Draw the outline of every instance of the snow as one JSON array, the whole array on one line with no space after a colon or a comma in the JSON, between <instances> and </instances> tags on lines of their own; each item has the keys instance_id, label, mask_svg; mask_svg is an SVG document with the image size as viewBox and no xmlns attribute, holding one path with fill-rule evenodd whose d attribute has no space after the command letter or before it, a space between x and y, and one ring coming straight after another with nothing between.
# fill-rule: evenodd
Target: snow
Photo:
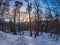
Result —
<instances>
[{"instance_id":1,"label":"snow","mask_svg":"<svg viewBox=\"0 0 60 45\"><path fill-rule=\"evenodd\" d=\"M29 31L25 31L24 33L26 34L22 36L9 34L10 33L5 33L1 31L0 32L0 45L60 45L60 38L59 36L59 41L54 41L56 40L51 38L53 37L49 37L49 33L44 33L43 31L43 34L37 37L38 38L30 37L29 35Z\"/></svg>"}]
</instances>

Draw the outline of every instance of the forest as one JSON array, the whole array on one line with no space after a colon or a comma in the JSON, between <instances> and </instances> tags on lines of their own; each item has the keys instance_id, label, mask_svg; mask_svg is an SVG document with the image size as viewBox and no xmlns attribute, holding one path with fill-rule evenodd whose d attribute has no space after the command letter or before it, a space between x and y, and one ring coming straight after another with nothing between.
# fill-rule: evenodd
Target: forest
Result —
<instances>
[{"instance_id":1,"label":"forest","mask_svg":"<svg viewBox=\"0 0 60 45\"><path fill-rule=\"evenodd\" d=\"M0 0L0 31L7 32L5 33L10 33L14 35L20 34L18 35L24 35L24 31L29 31L30 33L29 37L30 36L34 35L33 34L32 32L34 31L35 32L34 36L35 38L39 36L39 35L39 31L41 33L40 36L41 34L42 36L42 32L49 33L50 33L50 38L51 36L55 37L56 34L57 36L56 40L58 40L58 38L60 34L60 0Z\"/></svg>"}]
</instances>

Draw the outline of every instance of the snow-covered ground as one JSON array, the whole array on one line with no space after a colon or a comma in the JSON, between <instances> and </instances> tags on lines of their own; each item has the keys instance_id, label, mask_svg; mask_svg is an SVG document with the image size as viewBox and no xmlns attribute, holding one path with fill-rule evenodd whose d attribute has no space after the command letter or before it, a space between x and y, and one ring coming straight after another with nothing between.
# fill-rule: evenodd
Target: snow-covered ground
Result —
<instances>
[{"instance_id":1,"label":"snow-covered ground","mask_svg":"<svg viewBox=\"0 0 60 45\"><path fill-rule=\"evenodd\" d=\"M22 36L9 34L10 33L5 33L1 31L0 32L0 45L60 45L60 36L58 41L55 41L55 39L51 39L53 38L48 36L50 35L47 33L48 34L44 33L38 37L36 38L28 36L29 34L29 32L25 31L25 35Z\"/></svg>"}]
</instances>

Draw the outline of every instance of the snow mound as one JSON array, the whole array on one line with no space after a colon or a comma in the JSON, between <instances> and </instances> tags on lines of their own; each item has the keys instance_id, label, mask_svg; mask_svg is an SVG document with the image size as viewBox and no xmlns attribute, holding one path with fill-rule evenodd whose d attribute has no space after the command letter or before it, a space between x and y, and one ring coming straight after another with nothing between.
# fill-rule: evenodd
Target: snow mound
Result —
<instances>
[{"instance_id":1,"label":"snow mound","mask_svg":"<svg viewBox=\"0 0 60 45\"><path fill-rule=\"evenodd\" d=\"M25 35L24 37L24 35L22 36L9 34L7 33L3 33L5 32L0 31L0 45L60 45L60 42L51 40L48 38L48 34L44 33L43 34L43 35L36 38L35 38L28 36ZM26 31L26 33L27 33L27 32Z\"/></svg>"}]
</instances>

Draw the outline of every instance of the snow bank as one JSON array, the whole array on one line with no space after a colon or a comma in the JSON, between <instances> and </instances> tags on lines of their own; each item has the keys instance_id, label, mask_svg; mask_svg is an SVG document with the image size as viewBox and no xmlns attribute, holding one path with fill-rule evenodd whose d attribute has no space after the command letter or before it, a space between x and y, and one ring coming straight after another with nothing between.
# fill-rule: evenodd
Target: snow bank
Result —
<instances>
[{"instance_id":1,"label":"snow bank","mask_svg":"<svg viewBox=\"0 0 60 45\"><path fill-rule=\"evenodd\" d=\"M48 38L48 35L50 34L42 33L44 34L40 36L35 39L35 38L28 36L26 35L30 33L29 32L25 32L25 36L23 35L24 36L14 35L6 33L0 31L0 45L60 45L60 42L54 40L50 40L53 38Z\"/></svg>"}]
</instances>

